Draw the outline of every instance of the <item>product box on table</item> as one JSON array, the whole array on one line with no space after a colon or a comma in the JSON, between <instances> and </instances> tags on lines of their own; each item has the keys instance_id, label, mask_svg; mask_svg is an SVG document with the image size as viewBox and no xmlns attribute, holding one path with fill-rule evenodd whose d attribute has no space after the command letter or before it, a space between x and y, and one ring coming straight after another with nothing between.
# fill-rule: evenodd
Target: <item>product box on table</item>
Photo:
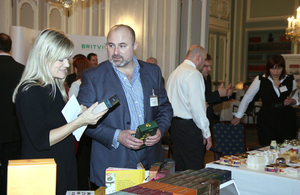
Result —
<instances>
[{"instance_id":1,"label":"product box on table","mask_svg":"<svg viewBox=\"0 0 300 195\"><path fill-rule=\"evenodd\" d=\"M220 181L218 180L212 179L210 179L206 181L201 184L205 184L209 185L209 187L210 195L218 195L219 193L220 185Z\"/></svg>"},{"instance_id":2,"label":"product box on table","mask_svg":"<svg viewBox=\"0 0 300 195\"><path fill-rule=\"evenodd\" d=\"M148 136L152 136L155 135L158 127L157 123L155 121L151 121L151 122L146 123L142 125L139 125L137 128L135 136L137 138L143 140L144 144L139 148L143 148L146 147L145 143L146 139Z\"/></svg>"},{"instance_id":3,"label":"product box on table","mask_svg":"<svg viewBox=\"0 0 300 195\"><path fill-rule=\"evenodd\" d=\"M166 170L168 169L164 170L160 170L156 175L156 179L159 179L164 177L170 175L170 170Z\"/></svg>"},{"instance_id":4,"label":"product box on table","mask_svg":"<svg viewBox=\"0 0 300 195\"><path fill-rule=\"evenodd\" d=\"M215 179L220 181L220 184L224 183L225 182L226 182L224 178L223 179L223 175L216 173L212 173L214 174L210 174L210 175L206 177L210 179Z\"/></svg>"},{"instance_id":5,"label":"product box on table","mask_svg":"<svg viewBox=\"0 0 300 195\"><path fill-rule=\"evenodd\" d=\"M195 189L197 191L197 195L211 195L210 190L210 188L208 184L197 184L195 185L190 187L191 189Z\"/></svg>"},{"instance_id":6,"label":"product box on table","mask_svg":"<svg viewBox=\"0 0 300 195\"><path fill-rule=\"evenodd\" d=\"M185 188L185 189L173 191L173 195L197 195L197 191L194 189Z\"/></svg>"},{"instance_id":7,"label":"product box on table","mask_svg":"<svg viewBox=\"0 0 300 195\"><path fill-rule=\"evenodd\" d=\"M196 170L188 169L183 171L179 172L182 174L189 174L195 171Z\"/></svg>"},{"instance_id":8,"label":"product box on table","mask_svg":"<svg viewBox=\"0 0 300 195\"><path fill-rule=\"evenodd\" d=\"M200 177L199 178L192 180L191 181L191 182L200 184L201 183L206 182L204 181L210 180L208 178Z\"/></svg>"},{"instance_id":9,"label":"product box on table","mask_svg":"<svg viewBox=\"0 0 300 195\"><path fill-rule=\"evenodd\" d=\"M111 194L111 193L137 185L142 184L145 178L145 170L143 169L135 169L123 168L109 167L106 169L105 176L105 187L106 185L105 193L107 194Z\"/></svg>"},{"instance_id":10,"label":"product box on table","mask_svg":"<svg viewBox=\"0 0 300 195\"><path fill-rule=\"evenodd\" d=\"M154 180L154 182L158 182L162 183L170 178L174 178L173 177L172 175L170 175Z\"/></svg>"},{"instance_id":11,"label":"product box on table","mask_svg":"<svg viewBox=\"0 0 300 195\"><path fill-rule=\"evenodd\" d=\"M191 177L192 176L188 174L184 174L182 175L177 177L177 178L184 179Z\"/></svg>"},{"instance_id":12,"label":"product box on table","mask_svg":"<svg viewBox=\"0 0 300 195\"><path fill-rule=\"evenodd\" d=\"M159 183L163 185L156 186L153 188L152 189L162 190L163 191L167 191L164 189L168 189L172 187L172 185L164 183Z\"/></svg>"},{"instance_id":13,"label":"product box on table","mask_svg":"<svg viewBox=\"0 0 300 195\"><path fill-rule=\"evenodd\" d=\"M180 181L173 182L172 185L174 185L184 187L183 185L188 184L186 183L190 183L190 181L186 180L178 180Z\"/></svg>"},{"instance_id":14,"label":"product box on table","mask_svg":"<svg viewBox=\"0 0 300 195\"><path fill-rule=\"evenodd\" d=\"M169 179L164 181L163 183L174 185L172 184L179 181L183 181L179 179L175 177L175 178L172 177L170 178Z\"/></svg>"},{"instance_id":15,"label":"product box on table","mask_svg":"<svg viewBox=\"0 0 300 195\"><path fill-rule=\"evenodd\" d=\"M156 182L152 181L150 181L145 183L139 184L140 187L154 189L153 187L158 186L163 184L161 183Z\"/></svg>"},{"instance_id":16,"label":"product box on table","mask_svg":"<svg viewBox=\"0 0 300 195\"><path fill-rule=\"evenodd\" d=\"M52 195L50 194L56 195L56 164L54 159L25 159L23 160L9 160L8 167L7 190L7 195L26 194L47 194Z\"/></svg>"},{"instance_id":17,"label":"product box on table","mask_svg":"<svg viewBox=\"0 0 300 195\"><path fill-rule=\"evenodd\" d=\"M154 179L156 179L156 175L160 169L160 167L156 166L151 166L151 168L149 170L149 179L148 180L150 181Z\"/></svg>"}]
</instances>

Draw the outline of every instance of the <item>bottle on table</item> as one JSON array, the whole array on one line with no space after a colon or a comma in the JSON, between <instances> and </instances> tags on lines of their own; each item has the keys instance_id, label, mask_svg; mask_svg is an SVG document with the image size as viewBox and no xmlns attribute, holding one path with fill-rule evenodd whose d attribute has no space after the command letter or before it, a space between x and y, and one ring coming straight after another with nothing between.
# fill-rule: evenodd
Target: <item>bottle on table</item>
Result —
<instances>
[{"instance_id":1,"label":"bottle on table","mask_svg":"<svg viewBox=\"0 0 300 195\"><path fill-rule=\"evenodd\" d=\"M272 140L270 144L270 150L277 150L277 144L276 140Z\"/></svg>"}]
</instances>

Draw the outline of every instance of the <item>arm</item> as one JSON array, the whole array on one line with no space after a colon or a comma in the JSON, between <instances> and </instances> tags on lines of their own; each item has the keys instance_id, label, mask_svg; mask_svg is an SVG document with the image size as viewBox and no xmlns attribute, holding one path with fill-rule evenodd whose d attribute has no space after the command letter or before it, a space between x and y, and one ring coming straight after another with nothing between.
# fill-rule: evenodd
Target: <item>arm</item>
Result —
<instances>
[{"instance_id":1,"label":"arm","mask_svg":"<svg viewBox=\"0 0 300 195\"><path fill-rule=\"evenodd\" d=\"M206 139L210 137L211 136L209 128L209 122L206 116L206 113L205 92L204 93L205 88L204 81L201 73L197 74L195 73L188 79L187 88L188 106L192 116L193 120L198 127L202 130L203 136Z\"/></svg>"},{"instance_id":2,"label":"arm","mask_svg":"<svg viewBox=\"0 0 300 195\"><path fill-rule=\"evenodd\" d=\"M89 123L94 123L103 116L104 113L100 113L96 115L92 114L91 115L91 111L97 104L90 108L88 112L84 112L81 117L80 117L71 123L67 124L60 112L56 113L61 116L58 121L55 122L54 125L49 125L49 117L53 117L57 104L51 105L49 103L49 98L51 102L53 97L45 97L45 94L42 87L34 86L36 87L30 87L27 91L23 92L19 92L18 97L16 103L19 120L27 134L31 142L37 151L49 150L51 146L61 141L71 134L75 130L79 127ZM56 126L59 124L63 125L49 130L49 126ZM53 107L53 109L51 108L48 107Z\"/></svg>"},{"instance_id":3,"label":"arm","mask_svg":"<svg viewBox=\"0 0 300 195\"><path fill-rule=\"evenodd\" d=\"M239 119L241 119L243 117L246 110L249 104L253 99L254 97L257 93L259 89L260 85L260 83L259 76L257 76L252 83L244 96L239 106L238 112L236 113L235 114L236 118L232 120L232 123L235 124L239 123Z\"/></svg>"},{"instance_id":4,"label":"arm","mask_svg":"<svg viewBox=\"0 0 300 195\"><path fill-rule=\"evenodd\" d=\"M294 97L288 97L284 100L284 104L285 106L292 105L299 105L298 95L297 91L293 96ZM293 82L293 86L292 90L296 89L297 87L296 81L294 79Z\"/></svg>"},{"instance_id":5,"label":"arm","mask_svg":"<svg viewBox=\"0 0 300 195\"><path fill-rule=\"evenodd\" d=\"M71 134L74 131L78 128L83 126L86 125L93 125L97 123L97 121L109 110L106 110L96 114L93 114L93 110L98 104L98 102L96 102L86 110L78 117L74 120L67 124L62 126L55 129L50 130L49 141L50 139L50 146L51 146L61 141Z\"/></svg>"},{"instance_id":6,"label":"arm","mask_svg":"<svg viewBox=\"0 0 300 195\"><path fill-rule=\"evenodd\" d=\"M78 96L78 99L79 103L84 105L85 106L89 107L93 102L97 101L101 101L105 99L106 99L109 94L106 94L107 88L107 87L101 84L103 83L99 80L94 81L96 80L90 76L91 72L85 71L84 71L82 75L80 89ZM96 140L104 146L110 149L112 149L113 148L112 143L117 128L115 128L106 124L107 117L104 118L106 119L101 120L102 122L92 126L88 126L88 127L85 132L86 135ZM108 112L108 116L114 114L109 111ZM98 87L94 86L94 82L97 82L97 86ZM97 69L93 69L93 71L97 71ZM102 98L97 96L102 95ZM120 119L123 116L119 116ZM114 120L118 120L116 117ZM117 109L119 108L114 108Z\"/></svg>"},{"instance_id":7,"label":"arm","mask_svg":"<svg viewBox=\"0 0 300 195\"><path fill-rule=\"evenodd\" d=\"M68 93L70 98L71 97L73 96L71 95L75 95L76 98L78 96L79 88L78 84L75 82L74 81L71 85L70 90L69 88L69 93Z\"/></svg>"}]
</instances>

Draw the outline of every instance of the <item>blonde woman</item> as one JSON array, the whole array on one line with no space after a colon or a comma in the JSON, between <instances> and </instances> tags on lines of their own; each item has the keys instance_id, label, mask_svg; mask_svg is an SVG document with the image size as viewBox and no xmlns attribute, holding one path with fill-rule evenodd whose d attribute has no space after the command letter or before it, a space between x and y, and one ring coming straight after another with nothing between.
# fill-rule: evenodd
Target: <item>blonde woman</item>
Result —
<instances>
[{"instance_id":1,"label":"blonde woman","mask_svg":"<svg viewBox=\"0 0 300 195\"><path fill-rule=\"evenodd\" d=\"M68 59L71 55L73 51L74 45L63 33L50 29L46 29L39 34L34 43L29 55L24 72L20 81L13 94L13 100L16 104L16 111L21 131L22 139L22 158L30 159L41 158L54 158L57 165L57 185L56 194L65 194L67 190L72 190L77 189L77 178L74 139L72 132L83 125L96 124L106 111L93 115L92 110L99 104L96 102L88 109L83 107L81 116L69 123L66 122L61 112L67 100L68 100L64 86L64 81L69 65Z\"/></svg>"}]
</instances>

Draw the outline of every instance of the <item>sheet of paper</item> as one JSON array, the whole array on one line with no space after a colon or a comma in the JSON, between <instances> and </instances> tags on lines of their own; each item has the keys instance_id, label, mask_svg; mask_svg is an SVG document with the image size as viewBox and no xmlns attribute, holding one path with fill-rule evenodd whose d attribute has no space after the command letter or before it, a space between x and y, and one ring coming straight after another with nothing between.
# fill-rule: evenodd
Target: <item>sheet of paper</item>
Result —
<instances>
[{"instance_id":1,"label":"sheet of paper","mask_svg":"<svg viewBox=\"0 0 300 195\"><path fill-rule=\"evenodd\" d=\"M81 108L75 96L73 94L72 96L66 104L62 110L62 113L68 123L69 123L77 118L79 113L80 113ZM79 141L81 137L87 126L88 125L86 125L76 129L73 133L73 134L78 142Z\"/></svg>"}]
</instances>

